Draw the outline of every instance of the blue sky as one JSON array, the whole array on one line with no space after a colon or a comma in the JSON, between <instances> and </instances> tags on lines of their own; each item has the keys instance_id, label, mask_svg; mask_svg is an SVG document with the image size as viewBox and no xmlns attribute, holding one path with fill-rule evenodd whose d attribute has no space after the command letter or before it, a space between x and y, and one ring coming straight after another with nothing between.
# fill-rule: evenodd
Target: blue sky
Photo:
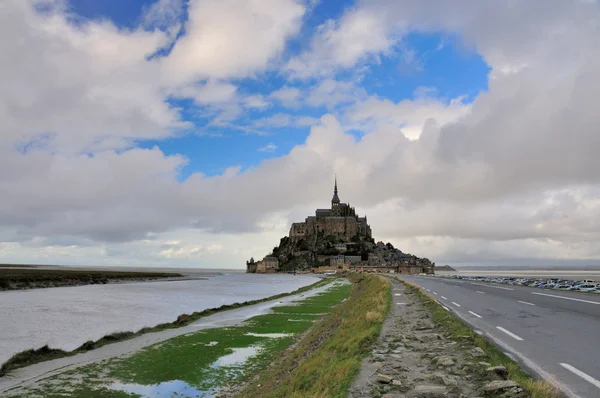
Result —
<instances>
[{"instance_id":1,"label":"blue sky","mask_svg":"<svg viewBox=\"0 0 600 398\"><path fill-rule=\"evenodd\" d=\"M464 103L470 103L481 91L486 90L489 68L475 51L464 46L458 37L443 33L413 33L406 36L390 54L379 56L377 61L364 66L342 70L331 77L338 80L357 82L357 86L365 90L366 95L388 99L395 102L414 98L415 91L421 88L430 88L429 95L444 101L464 96ZM209 176L221 174L227 167L239 166L243 169L259 165L264 159L284 155L295 146L304 142L311 126L260 127L260 133L243 131L238 127L247 127L255 120L279 114L286 114L318 118L329 112L341 112L347 103L342 103L332 107L302 105L289 109L273 101L263 109L247 111L230 122L233 126L211 125L213 114L206 114L207 108L194 105L193 101L172 99L171 103L182 110L183 119L193 123L195 127L177 137L164 140L145 140L138 142L139 147L150 148L157 146L167 154L182 154L188 158L188 163L182 170L180 179L184 179L192 173L199 172ZM70 0L69 4L73 12L86 19L97 20L107 19L119 27L132 29L139 25L143 14L155 1L150 0L133 0L129 1L111 0L100 1ZM290 58L307 49L311 37L318 26L330 20L338 19L346 10L355 4L351 1L320 1L306 17L299 35L289 40L283 58ZM316 83L314 79L302 80L292 80L279 70L270 70L248 78L234 80L239 92L248 95L260 94L264 96L284 86L307 90ZM184 24L187 18L184 14L180 19Z\"/></svg>"},{"instance_id":2,"label":"blue sky","mask_svg":"<svg viewBox=\"0 0 600 398\"><path fill-rule=\"evenodd\" d=\"M337 173L341 200L350 202L360 215L367 215L376 239L390 242L404 251L452 265L600 262L600 221L597 93L600 89L600 45L600 7L597 1L565 0L517 0L512 2L459 0L367 0L345 1L305 0L4 0L0 21L0 255L8 262L223 267L242 268L248 258L265 256L294 223L330 202L333 176Z\"/></svg>"}]
</instances>

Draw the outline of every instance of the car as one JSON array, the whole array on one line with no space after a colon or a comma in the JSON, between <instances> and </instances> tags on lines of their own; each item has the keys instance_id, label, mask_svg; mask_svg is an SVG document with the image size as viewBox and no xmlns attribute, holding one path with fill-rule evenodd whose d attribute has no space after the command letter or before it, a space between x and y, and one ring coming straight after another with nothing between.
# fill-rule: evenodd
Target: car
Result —
<instances>
[{"instance_id":1,"label":"car","mask_svg":"<svg viewBox=\"0 0 600 398\"><path fill-rule=\"evenodd\" d=\"M584 292L591 292L595 291L598 287L597 285L587 284L581 284L583 285L579 285L579 291Z\"/></svg>"},{"instance_id":2,"label":"car","mask_svg":"<svg viewBox=\"0 0 600 398\"><path fill-rule=\"evenodd\" d=\"M567 289L567 290L572 291L579 291L581 285L576 285L578 284L574 285Z\"/></svg>"}]
</instances>

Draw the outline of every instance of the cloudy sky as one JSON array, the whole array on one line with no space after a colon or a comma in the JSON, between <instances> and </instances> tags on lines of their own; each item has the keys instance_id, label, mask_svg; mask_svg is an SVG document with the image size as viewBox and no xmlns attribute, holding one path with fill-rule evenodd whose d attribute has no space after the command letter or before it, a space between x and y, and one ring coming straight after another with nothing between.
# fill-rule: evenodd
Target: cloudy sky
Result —
<instances>
[{"instance_id":1,"label":"cloudy sky","mask_svg":"<svg viewBox=\"0 0 600 398\"><path fill-rule=\"evenodd\" d=\"M593 0L381 0L359 1L289 0L2 0L0 8L0 262L24 263L243 268L245 259L264 256L289 231L289 224L330 203L334 173L338 175L340 197L368 216L376 238L444 265L600 264L600 2Z\"/></svg>"}]
</instances>

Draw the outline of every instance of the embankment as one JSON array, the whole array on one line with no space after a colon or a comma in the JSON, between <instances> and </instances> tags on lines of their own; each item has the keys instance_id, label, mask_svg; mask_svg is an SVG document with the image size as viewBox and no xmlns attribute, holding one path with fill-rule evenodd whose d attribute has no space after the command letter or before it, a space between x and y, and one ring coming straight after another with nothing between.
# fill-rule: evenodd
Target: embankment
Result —
<instances>
[{"instance_id":1,"label":"embankment","mask_svg":"<svg viewBox=\"0 0 600 398\"><path fill-rule=\"evenodd\" d=\"M382 276L364 274L351 274L349 278L353 283L353 289L350 297L310 329L308 333L265 371L258 375L238 396L243 397L345 397L350 383L359 370L362 360L368 353L379 335L382 324L389 310L391 298L389 284Z\"/></svg>"}]
</instances>

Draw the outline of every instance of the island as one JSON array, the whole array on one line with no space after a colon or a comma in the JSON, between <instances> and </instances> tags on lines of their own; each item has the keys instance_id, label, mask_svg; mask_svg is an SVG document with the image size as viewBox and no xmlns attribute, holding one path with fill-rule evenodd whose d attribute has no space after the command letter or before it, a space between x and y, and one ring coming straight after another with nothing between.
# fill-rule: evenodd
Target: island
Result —
<instances>
[{"instance_id":1,"label":"island","mask_svg":"<svg viewBox=\"0 0 600 398\"><path fill-rule=\"evenodd\" d=\"M335 178L333 195L330 208L316 210L314 215L306 217L305 221L292 224L288 236L282 237L278 245L260 261L256 261L252 258L246 262L246 273L302 272L321 273L330 271L347 270L407 274L434 274L435 264L427 258L420 258L395 248L391 243L375 242L366 217L359 217L354 208L348 203L342 203L338 196L337 178Z\"/></svg>"}]
</instances>

